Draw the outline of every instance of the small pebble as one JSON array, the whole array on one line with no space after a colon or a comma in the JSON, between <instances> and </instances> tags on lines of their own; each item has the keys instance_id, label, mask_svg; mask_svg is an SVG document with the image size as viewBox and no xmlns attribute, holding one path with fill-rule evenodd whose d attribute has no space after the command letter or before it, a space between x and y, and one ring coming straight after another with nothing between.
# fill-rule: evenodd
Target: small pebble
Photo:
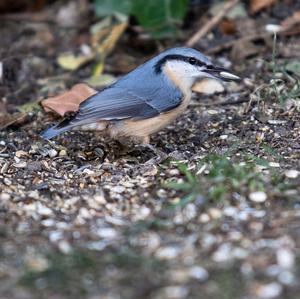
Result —
<instances>
[{"instance_id":1,"label":"small pebble","mask_svg":"<svg viewBox=\"0 0 300 299\"><path fill-rule=\"evenodd\" d=\"M215 115L219 113L217 110L209 109L208 111L207 109L207 113L211 115Z\"/></svg>"},{"instance_id":2,"label":"small pebble","mask_svg":"<svg viewBox=\"0 0 300 299\"><path fill-rule=\"evenodd\" d=\"M63 232L59 231L51 231L49 234L49 240L54 243L56 243L58 240L62 239L63 235Z\"/></svg>"},{"instance_id":3,"label":"small pebble","mask_svg":"<svg viewBox=\"0 0 300 299\"><path fill-rule=\"evenodd\" d=\"M271 167L278 168L280 167L280 164L276 162L269 162L269 166Z\"/></svg>"},{"instance_id":4,"label":"small pebble","mask_svg":"<svg viewBox=\"0 0 300 299\"><path fill-rule=\"evenodd\" d=\"M199 221L202 223L206 223L210 221L210 218L208 214L204 213L202 213L199 217Z\"/></svg>"},{"instance_id":5,"label":"small pebble","mask_svg":"<svg viewBox=\"0 0 300 299\"><path fill-rule=\"evenodd\" d=\"M221 245L220 245L218 249L214 253L212 257L212 259L216 262L221 262L219 263L227 262L231 260L232 260L233 256L232 255L232 247L230 244L226 243L225 243Z\"/></svg>"},{"instance_id":6,"label":"small pebble","mask_svg":"<svg viewBox=\"0 0 300 299\"><path fill-rule=\"evenodd\" d=\"M64 240L62 240L58 242L58 247L61 252L65 254L67 254L71 252L72 250L72 248L68 241Z\"/></svg>"},{"instance_id":7,"label":"small pebble","mask_svg":"<svg viewBox=\"0 0 300 299\"><path fill-rule=\"evenodd\" d=\"M57 156L58 152L54 149L50 149L48 152L48 156L51 158L53 158Z\"/></svg>"},{"instance_id":8,"label":"small pebble","mask_svg":"<svg viewBox=\"0 0 300 299\"><path fill-rule=\"evenodd\" d=\"M10 179L6 178L4 178L4 184L8 186L12 185L12 181Z\"/></svg>"},{"instance_id":9,"label":"small pebble","mask_svg":"<svg viewBox=\"0 0 300 299\"><path fill-rule=\"evenodd\" d=\"M9 193L1 193L0 196L0 200L4 202L10 200L11 196Z\"/></svg>"},{"instance_id":10,"label":"small pebble","mask_svg":"<svg viewBox=\"0 0 300 299\"><path fill-rule=\"evenodd\" d=\"M116 238L118 234L116 230L112 228L106 227L108 228L101 228L97 230L97 235L102 238L107 239L112 239Z\"/></svg>"},{"instance_id":11,"label":"small pebble","mask_svg":"<svg viewBox=\"0 0 300 299\"><path fill-rule=\"evenodd\" d=\"M175 247L162 247L158 249L156 253L157 258L161 259L166 260L172 259L177 257L180 251L179 248Z\"/></svg>"},{"instance_id":12,"label":"small pebble","mask_svg":"<svg viewBox=\"0 0 300 299\"><path fill-rule=\"evenodd\" d=\"M40 203L37 203L36 210L37 208L37 213L43 216L49 216L53 214L52 210L49 208Z\"/></svg>"},{"instance_id":13,"label":"small pebble","mask_svg":"<svg viewBox=\"0 0 300 299\"><path fill-rule=\"evenodd\" d=\"M222 211L220 209L214 208L210 208L208 211L208 212L212 219L218 219L222 217Z\"/></svg>"},{"instance_id":14,"label":"small pebble","mask_svg":"<svg viewBox=\"0 0 300 299\"><path fill-rule=\"evenodd\" d=\"M209 276L208 271L204 268L199 266L195 266L191 268L190 267L189 274L191 277L196 279L200 281L205 281L207 280Z\"/></svg>"},{"instance_id":15,"label":"small pebble","mask_svg":"<svg viewBox=\"0 0 300 299\"><path fill-rule=\"evenodd\" d=\"M51 219L46 219L42 221L41 220L41 224L46 227L51 227L55 225L55 220Z\"/></svg>"},{"instance_id":16,"label":"small pebble","mask_svg":"<svg viewBox=\"0 0 300 299\"><path fill-rule=\"evenodd\" d=\"M19 158L23 157L26 156L24 157L28 156L28 153L24 151L20 150L18 150L17 152L16 150L15 156Z\"/></svg>"},{"instance_id":17,"label":"small pebble","mask_svg":"<svg viewBox=\"0 0 300 299\"><path fill-rule=\"evenodd\" d=\"M28 256L30 257L26 257L25 263L29 270L33 272L40 272L44 271L49 267L49 263L47 259L41 256Z\"/></svg>"},{"instance_id":18,"label":"small pebble","mask_svg":"<svg viewBox=\"0 0 300 299\"><path fill-rule=\"evenodd\" d=\"M222 140L226 140L228 137L228 135L221 135L218 137Z\"/></svg>"},{"instance_id":19,"label":"small pebble","mask_svg":"<svg viewBox=\"0 0 300 299\"><path fill-rule=\"evenodd\" d=\"M225 208L224 207L223 214L228 217L233 217L237 215L238 215L238 211L237 208L229 206Z\"/></svg>"},{"instance_id":20,"label":"small pebble","mask_svg":"<svg viewBox=\"0 0 300 299\"><path fill-rule=\"evenodd\" d=\"M178 176L180 173L178 169L171 169L170 171L169 169L169 174L172 176Z\"/></svg>"},{"instance_id":21,"label":"small pebble","mask_svg":"<svg viewBox=\"0 0 300 299\"><path fill-rule=\"evenodd\" d=\"M284 173L287 178L289 178L294 179L298 177L300 172L297 170L286 170L285 173Z\"/></svg>"},{"instance_id":22,"label":"small pebble","mask_svg":"<svg viewBox=\"0 0 300 299\"><path fill-rule=\"evenodd\" d=\"M275 282L264 285L260 285L256 290L256 294L259 298L264 299L270 299L278 297L282 292L282 287L279 283Z\"/></svg>"},{"instance_id":23,"label":"small pebble","mask_svg":"<svg viewBox=\"0 0 300 299\"><path fill-rule=\"evenodd\" d=\"M267 196L265 192L261 191L255 191L257 192L253 192L249 194L249 199L254 202L259 203L265 202L267 198Z\"/></svg>"},{"instance_id":24,"label":"small pebble","mask_svg":"<svg viewBox=\"0 0 300 299\"><path fill-rule=\"evenodd\" d=\"M96 201L94 202L98 202L97 203L102 205L103 204L107 203L107 202L103 195L98 195L100 194L96 195L95 195L93 199Z\"/></svg>"},{"instance_id":25,"label":"small pebble","mask_svg":"<svg viewBox=\"0 0 300 299\"><path fill-rule=\"evenodd\" d=\"M290 286L296 283L295 277L293 273L289 271L281 271L278 276L278 281L283 284L289 286Z\"/></svg>"},{"instance_id":26,"label":"small pebble","mask_svg":"<svg viewBox=\"0 0 300 299\"><path fill-rule=\"evenodd\" d=\"M124 192L126 190L125 187L118 185L120 186L113 186L111 189L112 192L119 193L119 194Z\"/></svg>"},{"instance_id":27,"label":"small pebble","mask_svg":"<svg viewBox=\"0 0 300 299\"><path fill-rule=\"evenodd\" d=\"M172 299L177 299L184 298L186 297L188 293L188 289L186 287L182 286L169 286L162 289L162 294L157 298Z\"/></svg>"},{"instance_id":28,"label":"small pebble","mask_svg":"<svg viewBox=\"0 0 300 299\"><path fill-rule=\"evenodd\" d=\"M268 123L274 125L281 125L286 123L288 121L278 120L268 120Z\"/></svg>"},{"instance_id":29,"label":"small pebble","mask_svg":"<svg viewBox=\"0 0 300 299\"><path fill-rule=\"evenodd\" d=\"M67 155L67 151L63 149L63 151L62 149L59 153L59 156L66 156Z\"/></svg>"},{"instance_id":30,"label":"small pebble","mask_svg":"<svg viewBox=\"0 0 300 299\"><path fill-rule=\"evenodd\" d=\"M286 248L281 248L276 252L277 262L278 264L281 268L286 269L290 269L294 267L295 262L295 258L294 254L290 249Z\"/></svg>"}]
</instances>

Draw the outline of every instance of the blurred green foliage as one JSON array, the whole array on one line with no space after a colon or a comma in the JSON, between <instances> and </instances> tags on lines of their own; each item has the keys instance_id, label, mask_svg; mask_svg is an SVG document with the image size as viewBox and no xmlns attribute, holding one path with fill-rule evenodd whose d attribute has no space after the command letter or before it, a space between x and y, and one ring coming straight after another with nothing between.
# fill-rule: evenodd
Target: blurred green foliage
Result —
<instances>
[{"instance_id":1,"label":"blurred green foliage","mask_svg":"<svg viewBox=\"0 0 300 299\"><path fill-rule=\"evenodd\" d=\"M183 176L183 182L171 181L167 182L166 187L183 193L180 201L173 204L173 207L181 207L192 201L201 199L207 202L219 200L224 200L232 197L233 192L238 192L245 196L252 191L264 191L264 181L262 175L256 170L256 166L261 161L254 160L250 160L243 163L233 162L226 156L214 154L210 154L202 160L196 168L197 169L192 171L188 169L188 166L184 164L178 164L177 167L180 172ZM202 172L198 174L198 172L203 166L207 173L204 175Z\"/></svg>"},{"instance_id":2,"label":"blurred green foliage","mask_svg":"<svg viewBox=\"0 0 300 299\"><path fill-rule=\"evenodd\" d=\"M116 0L95 0L95 12L97 16L102 17L118 13L134 16L140 25L154 37L159 38L171 37L176 35L178 26L182 21L186 14L188 6L188 0L153 0L149 1L139 0L124 0L120 1Z\"/></svg>"}]
</instances>

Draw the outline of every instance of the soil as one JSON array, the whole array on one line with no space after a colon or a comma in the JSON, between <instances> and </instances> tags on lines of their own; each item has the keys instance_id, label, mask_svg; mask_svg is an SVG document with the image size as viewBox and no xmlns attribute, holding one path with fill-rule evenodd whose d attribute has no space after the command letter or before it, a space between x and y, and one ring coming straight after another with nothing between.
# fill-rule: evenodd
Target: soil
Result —
<instances>
[{"instance_id":1,"label":"soil","mask_svg":"<svg viewBox=\"0 0 300 299\"><path fill-rule=\"evenodd\" d=\"M0 137L0 299L54 298L221 298L299 298L300 254L300 132L299 95L291 96L291 90L299 84L298 74L282 71L286 64L299 59L300 35L280 36L276 45L276 82L272 66L272 39L255 42L256 53L237 61L228 50L217 53L212 59L219 62L232 62L231 69L245 79L239 84L227 84L224 92L212 95L194 94L193 102L185 113L167 128L152 136L151 144L166 154L161 157L149 149L139 146L123 147L117 142L101 136L95 132L67 132L50 143L39 137L39 133L60 118L44 112L39 103L41 99L56 95L91 76L92 62L73 72L64 71L58 65L55 58L66 49L75 52L79 45L87 41L89 24L73 28L62 28L54 22L33 22L26 19L20 21L2 20L0 54L3 70L0 92L1 130ZM149 42L148 52L141 52L142 45L131 45L128 32L118 43L106 62L106 72L119 76L159 51L155 43ZM204 52L209 52L209 38L196 46ZM268 22L269 15L263 13L256 17L256 22ZM132 57L129 63L120 62L120 57ZM169 42L168 46L175 46L178 42Z\"/></svg>"}]
</instances>

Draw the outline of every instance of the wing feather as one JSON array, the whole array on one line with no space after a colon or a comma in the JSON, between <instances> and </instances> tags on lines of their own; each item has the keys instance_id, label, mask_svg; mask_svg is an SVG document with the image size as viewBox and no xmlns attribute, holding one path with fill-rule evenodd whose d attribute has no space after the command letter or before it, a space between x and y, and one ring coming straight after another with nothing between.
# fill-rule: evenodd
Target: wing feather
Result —
<instances>
[{"instance_id":1,"label":"wing feather","mask_svg":"<svg viewBox=\"0 0 300 299\"><path fill-rule=\"evenodd\" d=\"M73 119L69 122L72 126L90 123L97 121L104 120L140 119L144 119L157 116L161 113L168 111L178 106L181 102L182 95L179 92L174 98L174 93L170 94L162 88L154 90L141 89L142 93L137 94L135 91L113 85L106 89L89 98L80 105L79 111Z\"/></svg>"}]
</instances>

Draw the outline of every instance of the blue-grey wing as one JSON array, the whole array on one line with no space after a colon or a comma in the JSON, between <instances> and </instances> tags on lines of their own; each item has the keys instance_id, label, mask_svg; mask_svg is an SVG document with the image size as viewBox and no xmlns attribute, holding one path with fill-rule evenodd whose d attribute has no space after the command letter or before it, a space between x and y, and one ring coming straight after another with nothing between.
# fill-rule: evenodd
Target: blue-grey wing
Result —
<instances>
[{"instance_id":1,"label":"blue-grey wing","mask_svg":"<svg viewBox=\"0 0 300 299\"><path fill-rule=\"evenodd\" d=\"M182 100L182 96L180 92L176 94L163 88L151 89L144 88L138 89L129 89L113 85L106 89L91 97L82 103L81 103L78 114L71 120L72 124L81 124L90 123L101 120L111 120L134 119L144 119L154 117L162 113L173 109L180 105Z\"/></svg>"}]
</instances>

